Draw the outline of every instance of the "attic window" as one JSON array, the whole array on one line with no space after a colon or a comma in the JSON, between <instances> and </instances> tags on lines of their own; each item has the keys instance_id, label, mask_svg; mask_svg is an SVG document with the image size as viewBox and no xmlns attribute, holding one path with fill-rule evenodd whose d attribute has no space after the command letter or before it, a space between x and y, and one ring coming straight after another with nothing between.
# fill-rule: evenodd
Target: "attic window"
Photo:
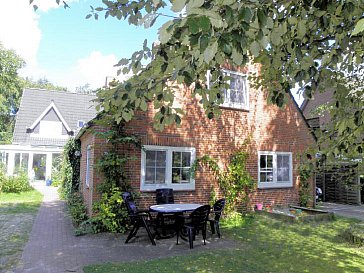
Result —
<instances>
[{"instance_id":1,"label":"attic window","mask_svg":"<svg viewBox=\"0 0 364 273\"><path fill-rule=\"evenodd\" d=\"M236 109L249 110L249 91L248 84L247 75L239 72L227 70L222 70L223 74L228 78L227 82L228 88L222 90L224 94L224 102L220 106L230 108ZM207 85L210 89L211 72L207 70Z\"/></svg>"},{"instance_id":2,"label":"attic window","mask_svg":"<svg viewBox=\"0 0 364 273\"><path fill-rule=\"evenodd\" d=\"M85 126L85 121L81 120L78 120L77 125L78 128L81 128Z\"/></svg>"},{"instance_id":3,"label":"attic window","mask_svg":"<svg viewBox=\"0 0 364 273\"><path fill-rule=\"evenodd\" d=\"M46 137L54 137L61 136L62 134L62 122L52 121L42 121L44 120L40 121L39 134L40 135Z\"/></svg>"}]
</instances>

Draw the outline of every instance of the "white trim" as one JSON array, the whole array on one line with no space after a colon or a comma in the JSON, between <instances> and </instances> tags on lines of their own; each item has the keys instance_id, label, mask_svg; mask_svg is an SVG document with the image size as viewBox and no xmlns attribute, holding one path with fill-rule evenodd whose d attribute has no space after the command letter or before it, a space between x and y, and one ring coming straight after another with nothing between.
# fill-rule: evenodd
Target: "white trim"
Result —
<instances>
[{"instance_id":1,"label":"white trim","mask_svg":"<svg viewBox=\"0 0 364 273\"><path fill-rule=\"evenodd\" d=\"M292 152L281 152L263 151L259 151L258 154L258 188L264 189L269 188L284 188L293 187L293 174L292 169L293 171L292 158ZM272 155L273 157L273 182L260 182L260 156L262 155ZM289 181L283 182L277 182L277 155L285 155L289 156L289 162L290 166L289 171Z\"/></svg>"},{"instance_id":2,"label":"white trim","mask_svg":"<svg viewBox=\"0 0 364 273\"><path fill-rule=\"evenodd\" d=\"M172 183L172 152L178 151L181 152L191 152L191 167L196 157L196 149L192 147L182 147L162 146L148 145L144 145L141 152L141 166L140 187L141 191L154 191L159 188L172 188L175 190L195 190L195 180L191 178L189 183L182 183L178 184L176 183ZM165 183L161 184L145 184L145 178L146 150L161 151L166 151L166 166L165 179Z\"/></svg>"},{"instance_id":3,"label":"white trim","mask_svg":"<svg viewBox=\"0 0 364 273\"><path fill-rule=\"evenodd\" d=\"M91 150L91 145L88 145L86 149L86 168L85 183L87 188L91 187L90 186L90 176L91 168L90 164Z\"/></svg>"},{"instance_id":4,"label":"white trim","mask_svg":"<svg viewBox=\"0 0 364 273\"><path fill-rule=\"evenodd\" d=\"M224 103L220 106L225 107L239 109L245 110L249 110L249 83L248 79L247 74L235 71L227 70L223 70L223 73L228 76L232 74L235 75L239 76L245 79L245 92L243 92L244 100L245 98L245 102L244 104L242 103L226 102L225 97L224 99ZM227 93L231 94L230 93L230 89L227 89ZM230 85L230 81L228 81L229 86Z\"/></svg>"},{"instance_id":5,"label":"white trim","mask_svg":"<svg viewBox=\"0 0 364 273\"><path fill-rule=\"evenodd\" d=\"M242 95L245 95L245 99L246 103L245 104L239 103L230 103L226 102L224 97L224 101L220 106L220 107L238 109L245 110L249 111L250 107L249 98L249 82L248 77L246 73L239 72L230 70L222 69L223 74L229 76L229 74L232 74L244 77L245 79L245 88L246 92ZM210 70L207 70L206 75L206 84L208 90L210 88L211 72ZM228 84L230 85L230 83L228 80ZM223 90L220 91L224 91L224 88Z\"/></svg>"},{"instance_id":6,"label":"white trim","mask_svg":"<svg viewBox=\"0 0 364 273\"><path fill-rule=\"evenodd\" d=\"M65 127L67 131L68 132L72 131L58 109L53 101L50 104L42 113L37 119L29 128L33 130L36 126L44 117L49 111L52 107L53 108L59 118Z\"/></svg>"}]
</instances>

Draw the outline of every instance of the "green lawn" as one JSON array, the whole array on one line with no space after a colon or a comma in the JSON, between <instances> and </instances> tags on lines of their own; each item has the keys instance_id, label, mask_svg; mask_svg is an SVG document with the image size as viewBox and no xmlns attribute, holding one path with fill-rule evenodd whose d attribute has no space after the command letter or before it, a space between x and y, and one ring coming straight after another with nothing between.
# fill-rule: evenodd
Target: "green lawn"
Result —
<instances>
[{"instance_id":1,"label":"green lawn","mask_svg":"<svg viewBox=\"0 0 364 273\"><path fill-rule=\"evenodd\" d=\"M37 191L31 191L18 194L10 194L0 193L0 272L13 272L13 271L20 259L22 251L27 240L33 224L34 219L42 199L42 195Z\"/></svg>"},{"instance_id":2,"label":"green lawn","mask_svg":"<svg viewBox=\"0 0 364 273\"><path fill-rule=\"evenodd\" d=\"M305 224L288 224L261 216L257 216L253 218L246 218L242 221L228 224L222 229L223 235L238 242L239 247L235 249L219 250L202 253L203 252L193 253L192 255L161 259L151 261L88 266L83 269L85 273L101 272L156 273L188 272L201 273L212 273L231 272L240 273L244 272L255 273L289 273L302 272L325 273L343 273L350 272L355 273L364 272L364 249L348 244L343 237L343 233L349 225L356 221L343 218L339 218L332 222Z\"/></svg>"}]
</instances>

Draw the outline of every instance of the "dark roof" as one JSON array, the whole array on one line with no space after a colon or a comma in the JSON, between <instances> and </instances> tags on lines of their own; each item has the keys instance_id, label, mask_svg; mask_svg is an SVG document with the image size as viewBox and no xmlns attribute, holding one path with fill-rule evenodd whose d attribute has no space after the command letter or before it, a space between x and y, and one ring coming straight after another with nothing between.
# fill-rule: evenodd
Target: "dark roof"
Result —
<instances>
[{"instance_id":1,"label":"dark roof","mask_svg":"<svg viewBox=\"0 0 364 273\"><path fill-rule=\"evenodd\" d=\"M306 119L310 119L319 118L320 127L321 126L330 122L330 116L328 112L324 112L320 117L315 110L320 106L333 102L333 90L328 89L323 92L317 92L315 93L313 98L309 100L305 99L301 106L301 109Z\"/></svg>"},{"instance_id":2,"label":"dark roof","mask_svg":"<svg viewBox=\"0 0 364 273\"><path fill-rule=\"evenodd\" d=\"M15 126L13 136L13 144L51 145L62 146L64 141L53 139L38 139L34 144L27 132L27 128L30 128L32 125L50 105L53 102L71 130L77 133L77 122L80 120L87 122L95 117L96 115L95 103L91 101L97 97L95 95L74 93L62 91L58 91L38 89L24 89L18 113L17 113Z\"/></svg>"}]
</instances>

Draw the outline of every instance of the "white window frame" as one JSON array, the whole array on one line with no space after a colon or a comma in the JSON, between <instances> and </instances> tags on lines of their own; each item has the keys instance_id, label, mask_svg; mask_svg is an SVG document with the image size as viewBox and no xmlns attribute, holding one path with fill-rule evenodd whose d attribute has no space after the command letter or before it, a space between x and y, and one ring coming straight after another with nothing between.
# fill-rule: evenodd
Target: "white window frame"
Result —
<instances>
[{"instance_id":1,"label":"white window frame","mask_svg":"<svg viewBox=\"0 0 364 273\"><path fill-rule=\"evenodd\" d=\"M164 146L148 145L144 145L141 152L141 178L140 187L141 191L154 191L160 188L173 188L173 190L195 190L195 181L192 177L190 180L190 183L172 183L172 156L173 152L191 152L191 167L195 160L196 156L196 152L195 148L191 147L182 147ZM166 162L165 183L161 184L146 184L145 181L146 159L146 151L166 151Z\"/></svg>"},{"instance_id":2,"label":"white window frame","mask_svg":"<svg viewBox=\"0 0 364 273\"><path fill-rule=\"evenodd\" d=\"M220 106L224 107L240 109L245 110L249 110L249 84L248 79L246 74L244 73L228 70L223 70L223 72L226 76L235 75L245 78L245 92L243 92L245 103L228 102L226 99L226 97L224 97L224 103ZM230 97L230 94L231 90L229 89L226 90ZM230 85L230 80L228 80L228 84Z\"/></svg>"},{"instance_id":3,"label":"white window frame","mask_svg":"<svg viewBox=\"0 0 364 273\"><path fill-rule=\"evenodd\" d=\"M92 149L91 145L87 145L86 152L86 168L85 181L86 187L89 187L90 185L90 175L91 167L90 163L91 153L91 149Z\"/></svg>"},{"instance_id":4,"label":"white window frame","mask_svg":"<svg viewBox=\"0 0 364 273\"><path fill-rule=\"evenodd\" d=\"M292 153L290 152L281 152L263 151L259 151L258 154L258 188L262 189L267 188L284 188L293 187L293 176ZM261 155L272 155L273 157L273 182L260 182L260 159ZM289 162L290 166L289 173L289 181L279 182L277 180L277 155L284 155L289 156Z\"/></svg>"}]
</instances>

